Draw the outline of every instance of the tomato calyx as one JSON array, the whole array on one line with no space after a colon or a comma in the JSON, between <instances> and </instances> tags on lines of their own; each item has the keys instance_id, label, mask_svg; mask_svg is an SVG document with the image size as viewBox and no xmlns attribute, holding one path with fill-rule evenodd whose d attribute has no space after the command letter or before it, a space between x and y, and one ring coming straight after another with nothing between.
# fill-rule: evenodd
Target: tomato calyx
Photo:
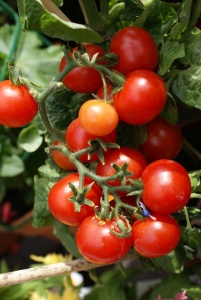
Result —
<instances>
[{"instance_id":1,"label":"tomato calyx","mask_svg":"<svg viewBox=\"0 0 201 300\"><path fill-rule=\"evenodd\" d=\"M84 188L76 189L76 187L70 182L69 181L69 186L71 189L73 193L73 196L69 198L69 201L73 202L75 207L75 211L78 212L80 212L82 203L83 204L85 204L89 206L93 207L94 205L93 201L89 200L90 199L85 198L85 196L89 191L92 187L94 183L94 182L91 183Z\"/></svg>"}]
</instances>

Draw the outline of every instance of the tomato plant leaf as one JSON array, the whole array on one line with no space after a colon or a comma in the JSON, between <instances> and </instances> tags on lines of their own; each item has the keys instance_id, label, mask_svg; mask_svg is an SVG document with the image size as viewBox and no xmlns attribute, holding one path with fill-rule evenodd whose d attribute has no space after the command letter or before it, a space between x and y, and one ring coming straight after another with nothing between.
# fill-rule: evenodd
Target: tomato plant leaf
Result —
<instances>
[{"instance_id":1,"label":"tomato plant leaf","mask_svg":"<svg viewBox=\"0 0 201 300\"><path fill-rule=\"evenodd\" d=\"M187 293L187 297L188 295L191 299L196 300L197 300L201 299L201 287L199 286L196 286L192 287L185 289Z\"/></svg>"},{"instance_id":2,"label":"tomato plant leaf","mask_svg":"<svg viewBox=\"0 0 201 300\"><path fill-rule=\"evenodd\" d=\"M185 256L185 251L181 248L183 247L178 247L173 251L168 254L168 255L157 258L152 259L153 264L158 268L161 267L166 271L170 273L173 273L178 274L182 272L184 268Z\"/></svg>"},{"instance_id":3,"label":"tomato plant leaf","mask_svg":"<svg viewBox=\"0 0 201 300\"><path fill-rule=\"evenodd\" d=\"M35 196L34 203L34 215L33 226L37 228L42 226L55 224L55 220L56 221L50 213L47 200L50 189L63 175L65 173L60 168L56 166L52 159L47 159L45 165L42 165L38 170L39 176L35 176L34 183Z\"/></svg>"},{"instance_id":4,"label":"tomato plant leaf","mask_svg":"<svg viewBox=\"0 0 201 300\"><path fill-rule=\"evenodd\" d=\"M38 130L32 125L29 126L24 128L20 133L18 137L18 142L19 144L25 151L30 152L35 152L41 145L43 141L43 137L40 135Z\"/></svg>"},{"instance_id":5,"label":"tomato plant leaf","mask_svg":"<svg viewBox=\"0 0 201 300\"><path fill-rule=\"evenodd\" d=\"M201 87L201 83L200 79L201 75L201 69L196 67L197 66L193 67L193 66L184 71L180 71L178 75L175 79L173 83L172 89L175 95L184 103L190 106L194 107L198 109L201 109L201 98L200 93Z\"/></svg>"},{"instance_id":6,"label":"tomato plant leaf","mask_svg":"<svg viewBox=\"0 0 201 300\"><path fill-rule=\"evenodd\" d=\"M167 298L174 299L174 296L180 291L184 289L186 289L190 287L190 283L189 279L188 272L185 271L180 274L172 275L169 276L163 280L158 284L155 286L151 294L149 299L152 300L158 299L156 298L158 297L156 296L161 295L162 298ZM167 287L171 287L172 288L167 288Z\"/></svg>"},{"instance_id":7,"label":"tomato plant leaf","mask_svg":"<svg viewBox=\"0 0 201 300\"><path fill-rule=\"evenodd\" d=\"M201 230L198 228L193 228L191 229L182 227L181 230L181 238L184 243L196 253L197 257L201 257L201 250L200 252L201 246Z\"/></svg>"},{"instance_id":8,"label":"tomato plant leaf","mask_svg":"<svg viewBox=\"0 0 201 300\"><path fill-rule=\"evenodd\" d=\"M25 170L23 160L18 156L14 154L10 155L2 155L1 157L0 174L1 177L13 177L18 175L24 171Z\"/></svg>"},{"instance_id":9,"label":"tomato plant leaf","mask_svg":"<svg viewBox=\"0 0 201 300\"><path fill-rule=\"evenodd\" d=\"M103 38L97 33L86 26L81 24L71 22L65 14L51 1L44 1L37 0L33 2L32 0L17 0L22 29L25 30L35 30L53 38L58 38L65 41L89 42L98 43L103 41Z\"/></svg>"},{"instance_id":10,"label":"tomato plant leaf","mask_svg":"<svg viewBox=\"0 0 201 300\"><path fill-rule=\"evenodd\" d=\"M168 72L171 67L173 62L177 59L182 58L185 56L185 44L178 41L173 41L168 39L162 44L161 49L160 57L159 68L158 72L161 76Z\"/></svg>"},{"instance_id":11,"label":"tomato plant leaf","mask_svg":"<svg viewBox=\"0 0 201 300\"><path fill-rule=\"evenodd\" d=\"M15 55L13 58L14 63L22 72L23 77L27 77L31 81L39 85L47 85L56 75L55 70L59 70L59 63L63 54L61 50L61 46L57 45L47 45L44 41L43 37L37 33L32 31L25 32L21 32L17 43L15 46ZM3 64L10 51L11 44L14 31L14 26L6 24L0 27L0 69Z\"/></svg>"},{"instance_id":12,"label":"tomato plant leaf","mask_svg":"<svg viewBox=\"0 0 201 300\"><path fill-rule=\"evenodd\" d=\"M55 235L59 238L62 244L68 252L72 254L73 256L77 258L81 257L81 256L77 248L75 241L75 237L72 232L72 231L69 226L66 225L59 222L58 221L55 225L54 230Z\"/></svg>"},{"instance_id":13,"label":"tomato plant leaf","mask_svg":"<svg viewBox=\"0 0 201 300\"><path fill-rule=\"evenodd\" d=\"M175 101L171 95L169 95L167 99L166 105L165 106L163 110L160 114L160 116L173 126L177 124L178 118L178 112L177 105Z\"/></svg>"}]
</instances>

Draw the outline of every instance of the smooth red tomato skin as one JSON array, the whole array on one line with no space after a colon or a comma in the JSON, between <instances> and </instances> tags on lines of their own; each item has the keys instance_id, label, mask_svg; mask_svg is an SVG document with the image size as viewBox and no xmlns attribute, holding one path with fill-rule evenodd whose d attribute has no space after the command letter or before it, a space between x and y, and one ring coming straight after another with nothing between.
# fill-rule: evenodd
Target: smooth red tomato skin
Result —
<instances>
[{"instance_id":1,"label":"smooth red tomato skin","mask_svg":"<svg viewBox=\"0 0 201 300\"><path fill-rule=\"evenodd\" d=\"M116 236L109 231L111 230L115 231L119 233L120 231L115 220L116 219L103 221L94 215L87 218L82 222L77 231L76 236L76 242L78 249L83 257L89 261L93 263L100 264L105 264L112 263L117 261L121 258L127 253L131 246L131 237L122 238Z\"/></svg>"},{"instance_id":2,"label":"smooth red tomato skin","mask_svg":"<svg viewBox=\"0 0 201 300\"><path fill-rule=\"evenodd\" d=\"M68 171L72 171L76 169L75 165L74 165L66 155L61 152L57 150L53 150L51 151L52 157L53 159L56 164L62 169ZM53 144L53 146L57 146L62 145L62 143L58 141L54 141Z\"/></svg>"},{"instance_id":3,"label":"smooth red tomato skin","mask_svg":"<svg viewBox=\"0 0 201 300\"><path fill-rule=\"evenodd\" d=\"M92 67L88 66L84 67L79 66L81 67L77 67L72 70L64 77L63 82L65 86L71 90L76 93L95 93L102 84L102 80L100 75L98 71ZM84 44L85 50L88 53L90 60L95 53L105 54L105 50L100 47L96 45L92 44ZM64 55L61 61L59 68L59 72L61 72L64 68L66 64L66 59ZM77 48L72 49L77 51Z\"/></svg>"},{"instance_id":4,"label":"smooth red tomato skin","mask_svg":"<svg viewBox=\"0 0 201 300\"><path fill-rule=\"evenodd\" d=\"M114 168L113 169L113 164L115 164L121 167L126 163L128 163L127 171L132 172L133 172L133 175L129 176L128 179L135 179L140 178L143 172L147 165L146 161L144 157L139 151L129 147L122 147L119 149L113 149L104 155L104 165L100 162L98 162L96 169L96 174L102 176L111 176L115 174L116 172ZM109 184L113 186L120 186L121 184L120 178L116 180L111 180L107 182ZM128 186L131 183L127 182Z\"/></svg>"},{"instance_id":5,"label":"smooth red tomato skin","mask_svg":"<svg viewBox=\"0 0 201 300\"><path fill-rule=\"evenodd\" d=\"M36 115L38 111L38 104L31 94L29 92L28 88L24 85L17 86L13 84L10 80L5 80L0 83L0 124L13 128L22 127L26 125L32 121Z\"/></svg>"},{"instance_id":6,"label":"smooth red tomato skin","mask_svg":"<svg viewBox=\"0 0 201 300\"><path fill-rule=\"evenodd\" d=\"M68 199L73 196L72 191L69 186L69 181L77 188L79 188L79 173L71 173L54 184L49 193L48 198L48 204L51 214L59 221L67 225L76 226L80 225L83 220L90 215L94 214L94 209L95 208L82 203L80 212L75 212L75 208L74 203ZM100 206L100 198L102 194L101 188L95 183L94 183L91 189L86 193L86 198L94 202L94 205ZM88 186L92 181L90 178L86 177L84 179L84 187Z\"/></svg>"},{"instance_id":7,"label":"smooth red tomato skin","mask_svg":"<svg viewBox=\"0 0 201 300\"><path fill-rule=\"evenodd\" d=\"M160 159L174 159L179 153L182 147L183 137L180 127L177 125L172 125L163 119L158 117L146 124L147 135L147 139L145 143L139 146L140 151L145 157L148 163Z\"/></svg>"},{"instance_id":8,"label":"smooth red tomato skin","mask_svg":"<svg viewBox=\"0 0 201 300\"><path fill-rule=\"evenodd\" d=\"M78 118L77 118L71 122L66 131L66 142L70 150L73 152L86 148L89 146L89 141L94 139L99 138L99 137L89 134L88 132L81 127L80 123ZM117 139L117 134L116 130L113 130L112 132L107 135L103 136L101 136L101 138L104 142L111 143L115 143ZM88 157L88 153L82 155L78 158L83 162L91 162L97 160L98 160L98 155L95 153L91 155L91 158ZM107 152L111 150L111 148L107 148Z\"/></svg>"},{"instance_id":9,"label":"smooth red tomato skin","mask_svg":"<svg viewBox=\"0 0 201 300\"><path fill-rule=\"evenodd\" d=\"M146 69L154 71L158 64L159 57L159 53L157 47L153 38L147 31L141 28L132 26L121 29L117 32L113 37L110 44L110 52L115 52L118 56L118 63L113 68L125 75L126 75L132 71L142 69Z\"/></svg>"},{"instance_id":10,"label":"smooth red tomato skin","mask_svg":"<svg viewBox=\"0 0 201 300\"><path fill-rule=\"evenodd\" d=\"M82 104L80 108L78 116L81 126L89 133L96 136L101 136L106 135L110 133L114 130L115 130L118 124L118 115L114 106L102 100L92 99L91 99Z\"/></svg>"},{"instance_id":11,"label":"smooth red tomato skin","mask_svg":"<svg viewBox=\"0 0 201 300\"><path fill-rule=\"evenodd\" d=\"M182 165L172 160L165 159L161 159L151 163L147 166L142 174L141 178L144 184L142 195L142 201L147 208L154 212L162 213L167 214L171 214L176 212L182 209L188 202L190 198L191 192L191 183L187 172Z\"/></svg>"},{"instance_id":12,"label":"smooth red tomato skin","mask_svg":"<svg viewBox=\"0 0 201 300\"><path fill-rule=\"evenodd\" d=\"M147 70L138 70L134 71L128 75L125 83L122 89L115 98L114 105L116 109L120 119L125 122L134 125L142 125L147 123L156 118L163 109L166 103L167 97L167 89L164 82L161 77L157 74L151 71Z\"/></svg>"},{"instance_id":13,"label":"smooth red tomato skin","mask_svg":"<svg viewBox=\"0 0 201 300\"><path fill-rule=\"evenodd\" d=\"M144 220L139 220L135 221L132 227L132 244L135 250L140 254L145 257L150 258L154 258L164 256L171 252L176 248L179 242L180 238L180 229L178 224L172 216L155 213L151 215L157 219L153 220L150 216Z\"/></svg>"}]
</instances>

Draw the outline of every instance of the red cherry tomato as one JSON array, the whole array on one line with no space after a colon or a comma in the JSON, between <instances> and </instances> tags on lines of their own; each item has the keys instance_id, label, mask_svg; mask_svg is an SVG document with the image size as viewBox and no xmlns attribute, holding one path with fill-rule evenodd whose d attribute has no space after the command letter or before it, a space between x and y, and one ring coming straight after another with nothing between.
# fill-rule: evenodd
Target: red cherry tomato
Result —
<instances>
[{"instance_id":1,"label":"red cherry tomato","mask_svg":"<svg viewBox=\"0 0 201 300\"><path fill-rule=\"evenodd\" d=\"M126 254L130 248L131 244L131 237L122 238L117 236L110 232L110 230L120 233L120 229L119 229L115 219L111 220L100 220L96 215L92 215L87 218L82 222L77 231L76 236L76 242L78 249L84 258L91 262L98 264L106 264L116 262ZM125 222L125 227L127 221L121 220Z\"/></svg>"},{"instance_id":2,"label":"red cherry tomato","mask_svg":"<svg viewBox=\"0 0 201 300\"><path fill-rule=\"evenodd\" d=\"M15 85L9 80L5 80L0 83L0 124L6 126L15 128L16 127L22 127L26 125L32 121L36 115L38 111L38 105L36 101L33 97L29 92L28 88L24 85L18 85L20 86Z\"/></svg>"},{"instance_id":3,"label":"red cherry tomato","mask_svg":"<svg viewBox=\"0 0 201 300\"><path fill-rule=\"evenodd\" d=\"M93 135L98 136L103 136L108 134L115 130L118 124L118 115L114 106L102 100L91 99L93 100L89 100L82 104L80 108L78 117L81 125L87 132Z\"/></svg>"},{"instance_id":4,"label":"red cherry tomato","mask_svg":"<svg viewBox=\"0 0 201 300\"><path fill-rule=\"evenodd\" d=\"M157 117L157 118L146 124L147 135L147 139L145 143L139 146L139 149L149 163L156 160L161 159L174 159L179 153L182 147L183 136L180 127L177 125L173 126L169 123L163 119Z\"/></svg>"},{"instance_id":5,"label":"red cherry tomato","mask_svg":"<svg viewBox=\"0 0 201 300\"><path fill-rule=\"evenodd\" d=\"M152 216L156 219L149 217L144 220L139 220L135 221L132 227L132 244L135 250L140 254L145 257L150 258L154 258L164 256L174 250L178 244L180 239L180 229L178 224L172 216L154 213Z\"/></svg>"},{"instance_id":6,"label":"red cherry tomato","mask_svg":"<svg viewBox=\"0 0 201 300\"><path fill-rule=\"evenodd\" d=\"M147 165L146 161L142 154L138 151L132 148L128 147L122 147L119 149L113 149L104 155L104 165L100 162L98 162L96 169L96 174L102 176L111 176L115 174L116 172L114 168L113 169L113 164L115 164L121 167L126 163L128 163L127 171L131 172L134 174L132 175L127 177L127 185L131 184L130 183L128 179L136 179L140 178L143 172ZM116 186L121 186L121 182L120 178L115 180L111 180L107 182L109 185ZM125 193L119 193L123 195Z\"/></svg>"},{"instance_id":7,"label":"red cherry tomato","mask_svg":"<svg viewBox=\"0 0 201 300\"><path fill-rule=\"evenodd\" d=\"M147 208L154 212L162 213L167 214L171 214L176 212L182 209L188 202L190 198L191 192L191 183L187 172L182 165L172 160L165 159L161 159L151 163L147 166L142 174L141 178L144 184L142 195L142 201Z\"/></svg>"},{"instance_id":8,"label":"red cherry tomato","mask_svg":"<svg viewBox=\"0 0 201 300\"><path fill-rule=\"evenodd\" d=\"M155 118L163 109L166 103L167 97L167 90L164 82L161 77L157 74L151 71L147 70L137 70L129 74L124 85L122 89L115 98L114 105L116 109L120 119L125 122L134 125L140 125L145 124L149 122Z\"/></svg>"},{"instance_id":9,"label":"red cherry tomato","mask_svg":"<svg viewBox=\"0 0 201 300\"><path fill-rule=\"evenodd\" d=\"M68 157L69 156L67 156L58 150L53 150L51 151L52 157L54 161L60 168L65 170L67 171L71 171L76 169L75 165L74 165ZM58 141L54 141L52 145L54 146L58 146L63 144L62 143Z\"/></svg>"},{"instance_id":10,"label":"red cherry tomato","mask_svg":"<svg viewBox=\"0 0 201 300\"><path fill-rule=\"evenodd\" d=\"M159 57L159 53L157 47L153 38L147 31L141 28L133 26L129 26L122 29L117 32L113 37L110 44L110 52L115 52L118 56L118 63L113 68L123 74L126 75L132 71L142 69L146 69L154 71L158 64Z\"/></svg>"},{"instance_id":11,"label":"red cherry tomato","mask_svg":"<svg viewBox=\"0 0 201 300\"><path fill-rule=\"evenodd\" d=\"M102 84L102 80L100 75L98 71L92 67L90 66L79 66L81 67L77 67L72 70L64 77L63 82L65 86L74 92L79 93L95 93ZM89 56L90 60L95 53L105 54L105 51L100 47L96 45L92 44L84 44L84 47ZM60 73L64 68L66 64L66 59L67 58L63 57L60 63L59 69ZM72 49L77 51L77 48Z\"/></svg>"},{"instance_id":12,"label":"red cherry tomato","mask_svg":"<svg viewBox=\"0 0 201 300\"><path fill-rule=\"evenodd\" d=\"M84 149L88 147L89 147L89 141L98 138L97 136L92 135L85 130L81 126L78 118L77 118L73 121L72 121L67 129L66 134L66 142L70 150L73 152ZM104 136L101 136L101 140L102 140L107 143L115 143L117 139L117 134L116 130L113 130L112 132ZM89 159L89 157L88 153L82 155L78 158L83 162L90 162L94 161L98 159L98 157L97 153L93 153ZM107 148L107 152L111 150L111 148Z\"/></svg>"},{"instance_id":13,"label":"red cherry tomato","mask_svg":"<svg viewBox=\"0 0 201 300\"><path fill-rule=\"evenodd\" d=\"M69 182L73 184L78 190L79 186L79 173L71 173L54 184L49 193L48 198L48 203L51 214L59 221L65 224L72 226L76 226L80 224L86 217L94 213L94 206L100 206L100 200L102 193L101 189L95 182L92 186L90 190L86 193L85 198L89 199L94 203L93 207L86 204L81 204L81 208L80 211L76 212L74 203L70 199L73 195L72 190L69 185ZM88 186L92 181L90 178L86 177L84 179L84 187Z\"/></svg>"}]
</instances>

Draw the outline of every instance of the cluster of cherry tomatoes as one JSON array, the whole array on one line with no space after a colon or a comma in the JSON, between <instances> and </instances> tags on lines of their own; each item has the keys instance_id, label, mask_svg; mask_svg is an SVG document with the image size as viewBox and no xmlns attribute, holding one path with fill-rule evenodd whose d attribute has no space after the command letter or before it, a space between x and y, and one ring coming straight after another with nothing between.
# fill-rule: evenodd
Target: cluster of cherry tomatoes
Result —
<instances>
[{"instance_id":1,"label":"cluster of cherry tomatoes","mask_svg":"<svg viewBox=\"0 0 201 300\"><path fill-rule=\"evenodd\" d=\"M182 134L180 129L177 125L173 126L159 116L165 106L167 99L167 91L164 81L156 72L159 58L159 54L153 38L143 29L131 26L121 30L114 35L110 43L109 51L115 53L118 57L118 63L109 69L121 77L122 87L118 86L112 81L110 74L92 66L77 66L64 77L63 82L68 88L77 93L92 93L94 97L81 105L77 118L69 125L66 131L66 144L72 153L88 148L92 140L101 139L106 145L115 143L118 138L118 125L123 122L135 126L142 125L146 126L147 140L137 149L121 146L121 140L118 148L106 147L103 152L104 159L100 160L97 152L82 152L79 157L79 161L83 164L89 163L89 170L94 176L82 175L82 189L80 190L81 176L72 161L64 154L56 150L51 151L53 158L58 165L74 172L62 179L51 188L48 199L50 211L59 221L71 226L78 226L76 237L77 246L81 254L88 260L94 263L103 264L114 262L123 257L128 251L133 246L138 253L146 257L152 258L165 255L175 249L180 239L180 230L178 222L170 215L180 210L189 202L191 191L191 183L187 172L182 166L173 160L181 150L182 144ZM109 211L114 209L119 215L104 216L99 213L94 213L94 207L101 207L105 183L110 187L114 188L116 196L109 198ZM98 59L107 52L97 45L85 44L85 49L90 59L96 54ZM141 183L140 198L135 195L129 196L122 188L122 181L126 187L133 185L136 179ZM138 219L135 210L129 209L127 205L143 207L144 218ZM126 163L127 169L123 180L121 176L113 177ZM84 195L88 202L78 205L75 200ZM64 69L67 62L64 55L60 65L60 72ZM97 60L97 64L104 66L104 60ZM94 163L93 167L90 171L90 163ZM104 86L102 79L103 74L105 79ZM101 185L100 177L105 182ZM128 235L122 233L126 230ZM127 217L130 212L131 218Z\"/></svg>"},{"instance_id":2,"label":"cluster of cherry tomatoes","mask_svg":"<svg viewBox=\"0 0 201 300\"><path fill-rule=\"evenodd\" d=\"M82 255L88 260L94 263L103 264L115 262L124 256L132 246L141 255L151 258L165 255L175 249L180 239L180 230L178 222L170 215L180 210L188 203L191 193L191 184L187 171L179 164L173 160L179 152L182 146L182 135L180 129L177 125L173 126L159 116L166 104L167 98L167 90L164 81L156 72L159 59L159 54L153 38L148 32L141 28L131 26L120 30L113 37L110 43L109 52L115 53L118 58L117 63L113 66L108 67L105 61L101 59L107 52L97 45L87 44L84 47L89 59L89 64L77 66L71 70L63 79L63 84L73 92L92 94L93 98L86 101L80 106L77 118L73 120L66 130L65 137L68 153L80 153L76 160L55 148L62 144L58 139L53 144L52 157L58 166L68 172L66 176L53 185L48 196L48 205L51 213L56 219L65 224L78 227L76 238L77 247ZM25 84L16 86L8 80L0 83L0 124L12 127L21 127L32 121L38 111L38 104L30 94ZM146 126L146 141L136 149L122 145L118 137L118 126L123 123L133 126ZM99 153L90 141L98 141L106 146L102 148L103 159L100 159ZM61 60L60 73L66 67L67 60L65 55ZM90 64L94 57L98 60L96 65ZM107 213L101 214L103 207ZM90 145L94 150L88 152ZM139 189L135 187L138 179ZM99 213L95 213L95 209L100 209ZM114 146L118 139L118 147Z\"/></svg>"}]
</instances>

